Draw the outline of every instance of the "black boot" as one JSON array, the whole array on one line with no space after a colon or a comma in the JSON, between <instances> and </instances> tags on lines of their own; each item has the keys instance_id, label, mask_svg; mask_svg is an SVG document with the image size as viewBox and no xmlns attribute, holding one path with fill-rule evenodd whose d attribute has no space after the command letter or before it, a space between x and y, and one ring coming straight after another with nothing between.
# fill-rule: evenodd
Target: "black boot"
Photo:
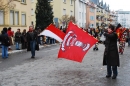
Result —
<instances>
[{"instance_id":1,"label":"black boot","mask_svg":"<svg viewBox=\"0 0 130 86\"><path fill-rule=\"evenodd\" d=\"M110 78L112 76L110 75L106 75L106 78Z\"/></svg>"},{"instance_id":2,"label":"black boot","mask_svg":"<svg viewBox=\"0 0 130 86\"><path fill-rule=\"evenodd\" d=\"M114 75L113 74L112 79L116 79L116 76Z\"/></svg>"}]
</instances>

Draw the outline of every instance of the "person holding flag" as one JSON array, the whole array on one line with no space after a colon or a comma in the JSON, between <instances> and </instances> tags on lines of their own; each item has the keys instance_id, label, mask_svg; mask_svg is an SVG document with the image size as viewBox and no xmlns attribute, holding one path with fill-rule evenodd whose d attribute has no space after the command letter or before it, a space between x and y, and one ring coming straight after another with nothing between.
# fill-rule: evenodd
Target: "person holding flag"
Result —
<instances>
[{"instance_id":1,"label":"person holding flag","mask_svg":"<svg viewBox=\"0 0 130 86\"><path fill-rule=\"evenodd\" d=\"M120 63L119 62L119 55L118 51L117 42L118 37L116 33L115 31L114 33L114 29L115 29L113 25L110 25L108 28L107 32L104 33L104 35L106 38L105 43L104 41L105 47L105 49L103 59L103 65L107 65L107 73L106 78L112 77L111 76L113 71L113 74L112 79L116 79L116 78L118 74L117 69L117 65L119 68Z\"/></svg>"}]
</instances>

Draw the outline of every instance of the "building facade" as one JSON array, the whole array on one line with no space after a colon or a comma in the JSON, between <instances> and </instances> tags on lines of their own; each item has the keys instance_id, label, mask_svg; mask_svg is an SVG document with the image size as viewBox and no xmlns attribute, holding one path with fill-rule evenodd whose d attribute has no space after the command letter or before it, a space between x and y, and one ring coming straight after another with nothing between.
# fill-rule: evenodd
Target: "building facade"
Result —
<instances>
[{"instance_id":1,"label":"building facade","mask_svg":"<svg viewBox=\"0 0 130 86\"><path fill-rule=\"evenodd\" d=\"M86 12L87 10L86 19L86 28L90 27L91 28L96 28L96 6L93 2L89 1L88 3L87 1L87 7Z\"/></svg>"},{"instance_id":2,"label":"building facade","mask_svg":"<svg viewBox=\"0 0 130 86\"><path fill-rule=\"evenodd\" d=\"M117 15L115 11L111 11L109 16L110 20L110 24L117 25Z\"/></svg>"},{"instance_id":3,"label":"building facade","mask_svg":"<svg viewBox=\"0 0 130 86\"><path fill-rule=\"evenodd\" d=\"M96 17L95 15L96 19L96 27L100 26L98 27L103 28L104 28L110 23L109 18L110 9L109 11L109 5L107 5L107 4L103 2L103 0L102 1L96 0L91 0L96 6Z\"/></svg>"},{"instance_id":4,"label":"building facade","mask_svg":"<svg viewBox=\"0 0 130 86\"><path fill-rule=\"evenodd\" d=\"M1 10L0 13L0 29L1 31L3 27L12 27L12 29L15 33L18 28L22 30L21 31L24 29L28 29L28 28L31 24L31 9L30 11L31 7L31 0L16 0L12 2L16 5L14 9L8 10L9 11L5 14L4 15L4 11ZM4 0L5 2L6 4L6 0Z\"/></svg>"},{"instance_id":5,"label":"building facade","mask_svg":"<svg viewBox=\"0 0 130 86\"><path fill-rule=\"evenodd\" d=\"M130 11L116 11L118 17L117 22L121 24L123 27L130 28Z\"/></svg>"},{"instance_id":6,"label":"building facade","mask_svg":"<svg viewBox=\"0 0 130 86\"><path fill-rule=\"evenodd\" d=\"M52 6L53 10L54 20L53 20L55 25L58 27L63 26L63 28L66 27L64 24L65 23L63 18L61 17L66 16L67 18L67 20L70 16L74 16L74 8L75 2L74 4L75 0L50 0L50 2Z\"/></svg>"},{"instance_id":7,"label":"building facade","mask_svg":"<svg viewBox=\"0 0 130 86\"><path fill-rule=\"evenodd\" d=\"M86 9L88 7L86 7L88 0L76 0L75 3L75 13L76 23L79 27L86 28L86 14L87 16Z\"/></svg>"},{"instance_id":8,"label":"building facade","mask_svg":"<svg viewBox=\"0 0 130 86\"><path fill-rule=\"evenodd\" d=\"M37 0L31 0L31 24L34 28L35 27L36 21L36 16L35 12L36 8Z\"/></svg>"}]
</instances>

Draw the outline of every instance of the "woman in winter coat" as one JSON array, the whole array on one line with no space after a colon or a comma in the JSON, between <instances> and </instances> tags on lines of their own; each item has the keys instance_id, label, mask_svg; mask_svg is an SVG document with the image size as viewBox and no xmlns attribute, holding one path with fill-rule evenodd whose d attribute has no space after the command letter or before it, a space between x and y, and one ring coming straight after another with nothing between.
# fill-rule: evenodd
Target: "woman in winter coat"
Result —
<instances>
[{"instance_id":1,"label":"woman in winter coat","mask_svg":"<svg viewBox=\"0 0 130 86\"><path fill-rule=\"evenodd\" d=\"M24 29L22 33L21 41L22 45L22 49L26 49L27 47L27 36L26 29Z\"/></svg>"},{"instance_id":2,"label":"woman in winter coat","mask_svg":"<svg viewBox=\"0 0 130 86\"><path fill-rule=\"evenodd\" d=\"M104 41L105 45L105 48L103 61L103 65L107 65L107 73L106 78L112 77L111 76L113 72L113 74L112 79L116 79L116 78L118 74L117 69L117 65L119 67L120 66L119 59L119 55L118 51L117 42L118 37L116 33L114 31L114 26L112 25L110 25L107 32L104 33L104 35L106 38L105 43Z\"/></svg>"}]
</instances>

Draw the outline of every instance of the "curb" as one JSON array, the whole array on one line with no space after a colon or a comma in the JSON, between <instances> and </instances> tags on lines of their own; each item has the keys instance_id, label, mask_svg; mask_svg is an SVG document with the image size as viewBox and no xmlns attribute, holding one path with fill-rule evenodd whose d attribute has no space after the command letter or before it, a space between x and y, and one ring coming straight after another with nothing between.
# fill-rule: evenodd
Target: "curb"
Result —
<instances>
[{"instance_id":1,"label":"curb","mask_svg":"<svg viewBox=\"0 0 130 86\"><path fill-rule=\"evenodd\" d=\"M27 49L23 49L25 50L13 50L8 52L8 55L11 55L21 53L26 53L27 51ZM39 46L39 49L43 49L43 48L52 46L57 45L60 43L55 43L57 44L45 45ZM2 56L2 53L0 53L0 56Z\"/></svg>"}]
</instances>

